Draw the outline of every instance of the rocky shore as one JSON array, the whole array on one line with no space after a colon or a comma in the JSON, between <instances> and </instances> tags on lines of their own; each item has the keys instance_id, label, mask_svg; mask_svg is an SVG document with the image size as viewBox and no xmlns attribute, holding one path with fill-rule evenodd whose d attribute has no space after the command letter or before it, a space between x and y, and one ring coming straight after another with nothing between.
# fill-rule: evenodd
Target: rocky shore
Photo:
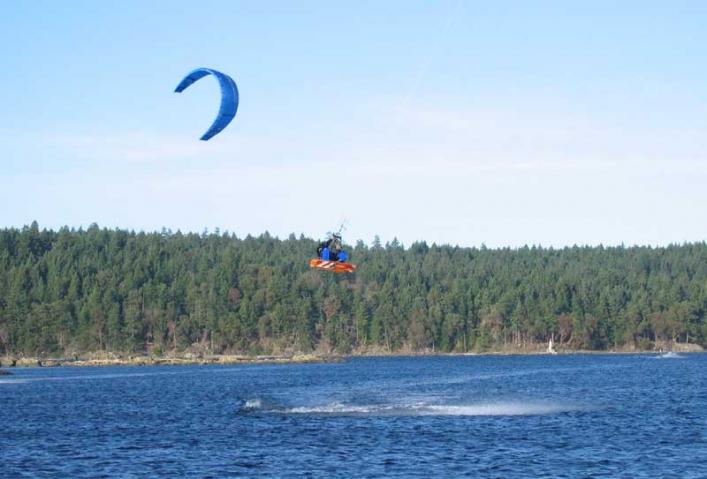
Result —
<instances>
[{"instance_id":1,"label":"rocky shore","mask_svg":"<svg viewBox=\"0 0 707 479\"><path fill-rule=\"evenodd\" d=\"M20 357L5 357L0 359L0 367L51 367L66 366L77 367L100 366L143 366L166 365L202 365L265 364L283 364L333 362L341 361L343 357L337 356L309 354L299 354L288 356L268 356L264 355L256 356L234 355L191 355L158 357L154 356L124 356L105 354L86 357L54 358Z\"/></svg>"},{"instance_id":2,"label":"rocky shore","mask_svg":"<svg viewBox=\"0 0 707 479\"><path fill-rule=\"evenodd\" d=\"M341 362L348 357L395 356L480 356L492 355L595 354L653 354L671 351L677 353L693 353L704 352L704 348L696 344L666 342L656 343L652 349L624 348L608 350L590 350L572 349L556 343L550 351L547 344L538 343L528 344L523 347L510 345L504 348L480 352L454 353L442 353L431 350L417 351L408 350L388 351L381 348L373 349L357 350L345 355L319 353L280 355L219 355L187 353L160 356L154 355L129 355L106 352L89 353L81 356L58 358L36 357L0 357L0 368L22 367L48 367L67 366L78 367L101 366L143 366L166 365L224 365L247 364L285 364ZM0 376L4 372L0 369Z\"/></svg>"}]
</instances>

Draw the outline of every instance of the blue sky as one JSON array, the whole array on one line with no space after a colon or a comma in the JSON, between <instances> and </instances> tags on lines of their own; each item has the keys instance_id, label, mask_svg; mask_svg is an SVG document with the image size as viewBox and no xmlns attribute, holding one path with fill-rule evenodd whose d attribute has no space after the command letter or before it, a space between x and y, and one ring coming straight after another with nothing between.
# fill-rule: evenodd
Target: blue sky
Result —
<instances>
[{"instance_id":1,"label":"blue sky","mask_svg":"<svg viewBox=\"0 0 707 479\"><path fill-rule=\"evenodd\" d=\"M353 2L69 2L5 1L0 18L0 52L5 74L0 77L0 226L21 226L35 220L46 227L99 225L144 230L229 230L241 236L268 231L283 238L292 232L317 237L348 219L347 240L397 237L406 245L416 240L450 244L496 246L598 244L660 244L707 240L707 69L703 47L707 44L707 4L703 2ZM197 141L213 120L218 106L218 85L204 78L179 96L172 90L187 72L202 65L230 73L239 85L241 101L237 117L227 129L209 142Z\"/></svg>"}]
</instances>

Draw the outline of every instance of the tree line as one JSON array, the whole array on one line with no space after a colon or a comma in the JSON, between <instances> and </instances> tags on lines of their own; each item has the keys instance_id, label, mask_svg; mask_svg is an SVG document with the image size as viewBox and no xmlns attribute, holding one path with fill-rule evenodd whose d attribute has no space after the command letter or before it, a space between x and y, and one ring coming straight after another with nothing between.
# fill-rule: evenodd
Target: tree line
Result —
<instances>
[{"instance_id":1,"label":"tree line","mask_svg":"<svg viewBox=\"0 0 707 479\"><path fill-rule=\"evenodd\" d=\"M485 351L553 341L566 347L599 350L619 348L652 348L656 341L677 341L707 345L707 246L704 242L660 247L568 247L560 249L533 247L490 249L416 243L404 248L397 240L383 245L377 239L369 246L360 241L349 249L359 271L354 275L338 275L308 269L308 259L314 256L317 242L302 236L281 240L268 235L240 238L228 233L137 232L102 228L42 230L36 223L25 227L0 229L0 355L69 355L91 351L134 352L198 351L211 353L356 352L436 351L447 352Z\"/></svg>"}]
</instances>

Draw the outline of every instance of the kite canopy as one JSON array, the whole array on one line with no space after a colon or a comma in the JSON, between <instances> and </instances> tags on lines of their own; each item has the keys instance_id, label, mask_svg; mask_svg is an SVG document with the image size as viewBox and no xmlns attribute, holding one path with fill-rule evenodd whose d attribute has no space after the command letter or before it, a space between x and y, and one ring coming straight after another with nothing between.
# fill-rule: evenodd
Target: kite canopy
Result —
<instances>
[{"instance_id":1,"label":"kite canopy","mask_svg":"<svg viewBox=\"0 0 707 479\"><path fill-rule=\"evenodd\" d=\"M238 108L239 98L238 90L235 81L229 76L216 70L205 68L198 68L186 75L176 88L175 92L180 93L192 84L202 78L208 75L212 75L218 80L221 90L221 102L218 115L210 127L200 139L204 141L208 140L223 130L231 121L234 117Z\"/></svg>"}]
</instances>

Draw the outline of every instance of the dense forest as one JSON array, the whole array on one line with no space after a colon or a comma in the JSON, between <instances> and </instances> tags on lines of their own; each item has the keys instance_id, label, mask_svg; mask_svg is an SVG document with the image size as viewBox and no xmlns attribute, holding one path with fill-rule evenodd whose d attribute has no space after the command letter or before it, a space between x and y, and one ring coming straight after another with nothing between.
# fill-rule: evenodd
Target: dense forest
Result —
<instances>
[{"instance_id":1,"label":"dense forest","mask_svg":"<svg viewBox=\"0 0 707 479\"><path fill-rule=\"evenodd\" d=\"M458 352L518 348L554 339L557 345L582 349L652 348L656 340L707 344L707 243L697 243L659 247L593 247L493 249L429 245L421 241L406 248L396 241L383 245L377 240L369 247L361 242L350 248L352 259L359 266L356 275L340 275L310 270L307 264L316 248L315 240L292 235L283 241L266 234L241 239L228 233L181 234L168 231L149 233L102 229L95 225L87 229L41 230L35 223L21 229L0 229L0 355L68 355L90 351L239 353L435 351Z\"/></svg>"}]
</instances>

